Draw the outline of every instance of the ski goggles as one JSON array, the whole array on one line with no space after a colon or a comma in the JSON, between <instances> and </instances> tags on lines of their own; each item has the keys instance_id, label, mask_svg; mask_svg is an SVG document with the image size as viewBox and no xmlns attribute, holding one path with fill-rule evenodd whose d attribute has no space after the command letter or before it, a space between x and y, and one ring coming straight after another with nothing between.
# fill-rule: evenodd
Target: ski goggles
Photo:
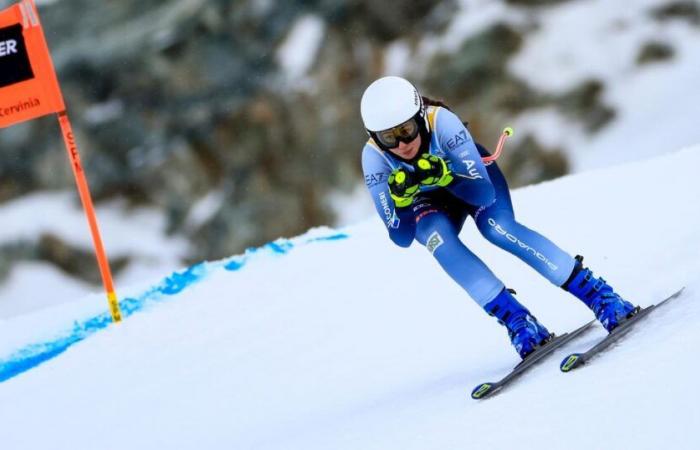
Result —
<instances>
[{"instance_id":1,"label":"ski goggles","mask_svg":"<svg viewBox=\"0 0 700 450\"><path fill-rule=\"evenodd\" d=\"M392 149L398 147L400 142L403 142L407 144L414 140L419 135L419 125L416 117L413 117L405 122L389 129L370 133L373 138L381 145L387 148Z\"/></svg>"}]
</instances>

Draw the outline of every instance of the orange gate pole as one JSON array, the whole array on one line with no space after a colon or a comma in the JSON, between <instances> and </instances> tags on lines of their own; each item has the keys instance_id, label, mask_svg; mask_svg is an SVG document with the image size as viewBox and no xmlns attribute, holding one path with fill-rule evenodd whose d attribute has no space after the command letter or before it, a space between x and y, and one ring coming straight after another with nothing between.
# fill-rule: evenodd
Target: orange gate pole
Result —
<instances>
[{"instance_id":1,"label":"orange gate pole","mask_svg":"<svg viewBox=\"0 0 700 450\"><path fill-rule=\"evenodd\" d=\"M58 118L66 149L68 153L78 189L81 201L88 221L95 249L97 259L104 287L106 291L111 315L114 322L121 322L121 313L113 282L108 260L104 248L100 235L96 217L86 178L81 164L77 146L70 121L65 110L58 113Z\"/></svg>"}]
</instances>

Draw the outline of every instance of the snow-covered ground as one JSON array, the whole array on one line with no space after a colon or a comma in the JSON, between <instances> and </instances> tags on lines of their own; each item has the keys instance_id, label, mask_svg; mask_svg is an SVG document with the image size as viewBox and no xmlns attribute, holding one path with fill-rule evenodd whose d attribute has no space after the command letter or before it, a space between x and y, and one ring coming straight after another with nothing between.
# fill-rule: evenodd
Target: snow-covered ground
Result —
<instances>
[{"instance_id":1,"label":"snow-covered ground","mask_svg":"<svg viewBox=\"0 0 700 450\"><path fill-rule=\"evenodd\" d=\"M7 449L332 449L614 449L697 449L700 444L695 428L700 421L696 383L698 363L692 352L700 343L699 319L700 267L700 180L694 173L700 162L700 145L661 157L576 175L513 192L518 220L540 231L571 252L585 254L587 264L610 281L625 297L646 306L685 285L687 290L589 366L568 375L560 372L557 364L567 352L584 348L605 334L600 326L566 347L500 395L478 403L468 397L475 384L497 378L518 362L502 327L484 313L443 272L419 244L403 250L392 245L376 216L339 231L321 229L291 240L282 240L228 260L198 265L150 287L131 287L120 291L130 315L120 326L105 323L106 303L99 295L0 322L0 380L13 376L0 384L0 443ZM490 245L467 223L462 236L551 331L561 333L590 320L591 314L580 302L547 282L510 255Z\"/></svg>"}]
</instances>

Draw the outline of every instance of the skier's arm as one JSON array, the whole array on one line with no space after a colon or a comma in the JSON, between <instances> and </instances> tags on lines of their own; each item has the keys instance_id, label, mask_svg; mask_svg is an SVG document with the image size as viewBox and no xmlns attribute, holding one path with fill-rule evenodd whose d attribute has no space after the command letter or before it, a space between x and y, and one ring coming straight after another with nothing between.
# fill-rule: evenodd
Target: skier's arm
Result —
<instances>
[{"instance_id":1,"label":"skier's arm","mask_svg":"<svg viewBox=\"0 0 700 450\"><path fill-rule=\"evenodd\" d=\"M362 158L362 165L366 184L375 205L376 210L386 227L392 241L402 247L409 247L415 238L415 221L412 207L397 208L391 196L387 181L393 169L388 159L382 155L380 150L374 148L369 144L364 147Z\"/></svg>"},{"instance_id":2,"label":"skier's arm","mask_svg":"<svg viewBox=\"0 0 700 450\"><path fill-rule=\"evenodd\" d=\"M495 189L490 180L483 162L472 137L459 118L449 110L440 109L437 118L436 132L440 146L445 152L444 159L448 162L454 179L447 188L452 193L466 202L473 205L484 206L490 205L495 200Z\"/></svg>"}]
</instances>

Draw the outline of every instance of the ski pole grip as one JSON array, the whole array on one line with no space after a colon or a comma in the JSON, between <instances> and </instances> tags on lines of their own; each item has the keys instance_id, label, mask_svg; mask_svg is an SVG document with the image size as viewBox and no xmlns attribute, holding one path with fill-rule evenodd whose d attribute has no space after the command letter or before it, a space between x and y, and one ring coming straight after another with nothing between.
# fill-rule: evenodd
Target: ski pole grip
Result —
<instances>
[{"instance_id":1,"label":"ski pole grip","mask_svg":"<svg viewBox=\"0 0 700 450\"><path fill-rule=\"evenodd\" d=\"M493 155L487 157L483 157L482 160L486 165L488 165L495 161L499 157L502 152L504 145L506 139L514 134L514 130L510 127L505 127L498 141L497 145L496 150Z\"/></svg>"}]
</instances>

